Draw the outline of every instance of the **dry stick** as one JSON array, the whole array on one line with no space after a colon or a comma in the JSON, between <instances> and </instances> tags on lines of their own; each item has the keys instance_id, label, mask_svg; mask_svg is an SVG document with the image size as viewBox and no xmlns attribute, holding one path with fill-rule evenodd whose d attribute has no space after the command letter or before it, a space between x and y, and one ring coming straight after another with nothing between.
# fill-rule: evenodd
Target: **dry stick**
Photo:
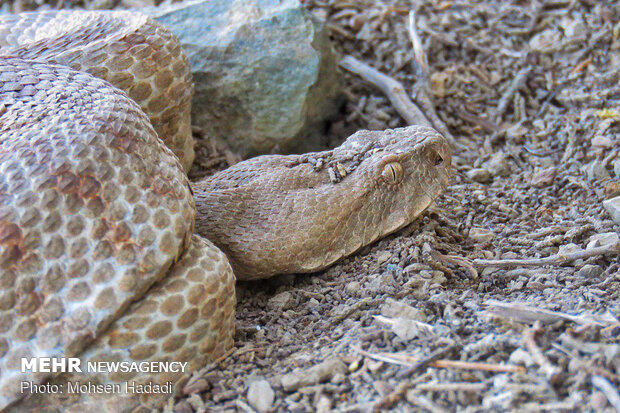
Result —
<instances>
[{"instance_id":1,"label":"dry stick","mask_svg":"<svg viewBox=\"0 0 620 413\"><path fill-rule=\"evenodd\" d=\"M585 259L596 256L602 256L616 254L620 254L620 242L617 243L571 253L559 254L555 254L544 258L492 260L482 259L473 259L471 264L475 267L498 267L503 268L508 267L531 266L560 265L580 259Z\"/></svg>"},{"instance_id":2,"label":"dry stick","mask_svg":"<svg viewBox=\"0 0 620 413\"><path fill-rule=\"evenodd\" d=\"M620 413L620 395L614 385L605 378L601 376L595 375L592 378L592 384L604 393L607 398L609 402L615 409L619 413Z\"/></svg>"},{"instance_id":3,"label":"dry stick","mask_svg":"<svg viewBox=\"0 0 620 413\"><path fill-rule=\"evenodd\" d=\"M404 87L401 83L358 60L352 56L345 56L340 62L340 66L349 71L358 75L381 90L388 98L396 110L406 122L409 125L422 125L432 127L431 122L426 118L424 114L408 97Z\"/></svg>"},{"instance_id":4,"label":"dry stick","mask_svg":"<svg viewBox=\"0 0 620 413\"><path fill-rule=\"evenodd\" d=\"M416 75L416 81L414 85L414 99L424 112L426 116L430 121L431 125L449 140L452 146L463 146L457 144L453 136L443 121L440 119L435 110L435 106L430 93L430 80L428 62L426 55L422 46L422 42L416 30L415 12L411 9L409 13L408 30L414 53L414 57L413 62Z\"/></svg>"},{"instance_id":5,"label":"dry stick","mask_svg":"<svg viewBox=\"0 0 620 413\"><path fill-rule=\"evenodd\" d=\"M446 368L470 370L486 371L500 373L526 373L525 367L514 365L506 365L478 362L471 362L451 360L442 360L430 361L427 366L437 368ZM397 364L405 366L414 366L421 359L404 355L385 355L381 353L371 353L354 347L354 350L367 357L377 360L393 364Z\"/></svg>"},{"instance_id":6,"label":"dry stick","mask_svg":"<svg viewBox=\"0 0 620 413\"><path fill-rule=\"evenodd\" d=\"M522 68L517 74L508 88L504 93L500 99L496 110L493 117L496 123L500 123L502 117L508 106L510 102L513 98L517 91L523 87L533 67L529 66L528 67Z\"/></svg>"},{"instance_id":7,"label":"dry stick","mask_svg":"<svg viewBox=\"0 0 620 413\"><path fill-rule=\"evenodd\" d=\"M536 321L532 327L525 330L523 334L523 341L526 348L531 355L533 359L539 366L547 378L548 381L553 384L557 381L559 377L560 369L552 364L545 356L536 343L535 338L536 333L542 330L540 322Z\"/></svg>"}]
</instances>

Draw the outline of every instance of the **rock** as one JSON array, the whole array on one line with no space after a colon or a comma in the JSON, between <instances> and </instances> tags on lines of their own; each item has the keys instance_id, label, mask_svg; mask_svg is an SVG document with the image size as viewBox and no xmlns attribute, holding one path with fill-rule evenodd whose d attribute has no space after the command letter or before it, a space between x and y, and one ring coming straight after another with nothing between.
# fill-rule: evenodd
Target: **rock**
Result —
<instances>
[{"instance_id":1,"label":"rock","mask_svg":"<svg viewBox=\"0 0 620 413\"><path fill-rule=\"evenodd\" d=\"M590 249L603 246L612 245L619 243L620 239L619 235L615 232L609 232L605 233L602 233L591 236L588 242L586 249Z\"/></svg>"},{"instance_id":2,"label":"rock","mask_svg":"<svg viewBox=\"0 0 620 413\"><path fill-rule=\"evenodd\" d=\"M605 136L597 136L593 138L592 138L591 142L592 146L603 149L609 149L613 147L614 146L614 142L609 138Z\"/></svg>"},{"instance_id":3,"label":"rock","mask_svg":"<svg viewBox=\"0 0 620 413\"><path fill-rule=\"evenodd\" d=\"M620 225L620 196L603 201L603 205L613 220L616 224Z\"/></svg>"},{"instance_id":4,"label":"rock","mask_svg":"<svg viewBox=\"0 0 620 413\"><path fill-rule=\"evenodd\" d=\"M268 152L310 151L318 148L324 120L334 115L342 99L341 76L324 25L296 0L250 0L246 1L204 0L174 5L163 8L147 8L142 10L170 29L179 38L191 64L195 86L192 115L193 123L210 135L226 140L233 149L245 157Z\"/></svg>"},{"instance_id":5,"label":"rock","mask_svg":"<svg viewBox=\"0 0 620 413\"><path fill-rule=\"evenodd\" d=\"M485 167L489 172L493 176L500 176L505 177L511 175L511 167L508 161L508 155L501 151L493 154L491 158Z\"/></svg>"},{"instance_id":6,"label":"rock","mask_svg":"<svg viewBox=\"0 0 620 413\"><path fill-rule=\"evenodd\" d=\"M395 283L395 278L391 272L385 272L380 274L376 274L373 276L369 277L369 281L366 285L369 294L378 294L386 290L387 288Z\"/></svg>"},{"instance_id":7,"label":"rock","mask_svg":"<svg viewBox=\"0 0 620 413\"><path fill-rule=\"evenodd\" d=\"M576 274L578 277L587 278L592 278L597 277L603 273L603 269L602 267L598 265L587 264L582 267L582 268L578 270Z\"/></svg>"},{"instance_id":8,"label":"rock","mask_svg":"<svg viewBox=\"0 0 620 413\"><path fill-rule=\"evenodd\" d=\"M248 401L253 408L262 413L270 410L275 398L275 393L267 380L261 379L250 382L247 397Z\"/></svg>"},{"instance_id":9,"label":"rock","mask_svg":"<svg viewBox=\"0 0 620 413\"><path fill-rule=\"evenodd\" d=\"M490 241L494 239L495 235L492 231L484 228L476 227L472 227L469 233L469 237L477 242L481 243L485 243Z\"/></svg>"},{"instance_id":10,"label":"rock","mask_svg":"<svg viewBox=\"0 0 620 413\"><path fill-rule=\"evenodd\" d=\"M485 183L490 181L491 179L491 175L489 171L485 169L481 168L475 168L468 171L467 171L466 175L471 179L474 181L481 183Z\"/></svg>"},{"instance_id":11,"label":"rock","mask_svg":"<svg viewBox=\"0 0 620 413\"><path fill-rule=\"evenodd\" d=\"M572 243L567 243L569 244L561 245L558 250L558 255L564 255L573 253L578 252L583 250L579 245Z\"/></svg>"},{"instance_id":12,"label":"rock","mask_svg":"<svg viewBox=\"0 0 620 413\"><path fill-rule=\"evenodd\" d=\"M345 292L350 295L354 296L358 294L361 288L361 286L359 282L355 281L351 282L350 282L345 285Z\"/></svg>"},{"instance_id":13,"label":"rock","mask_svg":"<svg viewBox=\"0 0 620 413\"><path fill-rule=\"evenodd\" d=\"M560 42L561 38L560 34L557 30L553 29L548 29L538 33L532 37L529 43L531 51L535 52L544 51L556 45Z\"/></svg>"},{"instance_id":14,"label":"rock","mask_svg":"<svg viewBox=\"0 0 620 413\"><path fill-rule=\"evenodd\" d=\"M331 412L331 410L332 406L331 401L327 396L323 395L321 395L316 404L316 413L327 413Z\"/></svg>"},{"instance_id":15,"label":"rock","mask_svg":"<svg viewBox=\"0 0 620 413\"><path fill-rule=\"evenodd\" d=\"M425 313L421 310L413 307L405 303L397 301L395 299L388 297L385 302L381 309L381 314L386 317L410 319L422 322L426 322L427 320Z\"/></svg>"},{"instance_id":16,"label":"rock","mask_svg":"<svg viewBox=\"0 0 620 413\"><path fill-rule=\"evenodd\" d=\"M538 188L542 188L551 185L553 182L557 173L557 169L554 167L548 167L550 168L539 169L535 170L532 176L531 182L531 186Z\"/></svg>"},{"instance_id":17,"label":"rock","mask_svg":"<svg viewBox=\"0 0 620 413\"><path fill-rule=\"evenodd\" d=\"M339 359L330 359L308 369L297 368L292 372L285 375L280 378L281 385L285 391L293 391L303 387L310 386L330 380L337 374L346 374L347 368L345 364Z\"/></svg>"},{"instance_id":18,"label":"rock","mask_svg":"<svg viewBox=\"0 0 620 413\"><path fill-rule=\"evenodd\" d=\"M385 250L380 252L376 254L377 263L380 264L381 264L387 261L391 258L392 255L390 251Z\"/></svg>"},{"instance_id":19,"label":"rock","mask_svg":"<svg viewBox=\"0 0 620 413\"><path fill-rule=\"evenodd\" d=\"M293 307L295 303L293 296L290 292L286 291L278 294L270 298L267 303L268 307L274 310L285 310L289 309Z\"/></svg>"},{"instance_id":20,"label":"rock","mask_svg":"<svg viewBox=\"0 0 620 413\"><path fill-rule=\"evenodd\" d=\"M609 173L606 168L603 162L597 159L591 163L586 167L586 171L589 181L604 180L610 177Z\"/></svg>"}]
</instances>

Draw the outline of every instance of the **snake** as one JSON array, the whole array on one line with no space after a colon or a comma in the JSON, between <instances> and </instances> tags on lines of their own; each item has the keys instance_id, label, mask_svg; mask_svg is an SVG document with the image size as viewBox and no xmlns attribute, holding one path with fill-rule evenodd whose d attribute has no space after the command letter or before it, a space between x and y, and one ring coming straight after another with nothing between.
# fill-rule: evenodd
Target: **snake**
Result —
<instances>
[{"instance_id":1,"label":"snake","mask_svg":"<svg viewBox=\"0 0 620 413\"><path fill-rule=\"evenodd\" d=\"M0 411L153 411L161 408L186 383L189 376L233 347L236 280L256 280L276 275L316 272L409 224L424 211L448 185L452 152L446 139L431 127L415 126L379 131L358 131L334 149L306 154L264 155L243 161L203 179L191 183L186 174L195 158L190 114L193 89L191 68L177 38L168 29L139 12L57 10L0 16ZM179 362L186 365L185 371L48 372L22 368L22 359L77 357L83 361ZM143 385L172 383L173 391L165 394L121 392L68 392L67 382L106 386L129 382ZM65 391L49 392L53 384Z\"/></svg>"}]
</instances>

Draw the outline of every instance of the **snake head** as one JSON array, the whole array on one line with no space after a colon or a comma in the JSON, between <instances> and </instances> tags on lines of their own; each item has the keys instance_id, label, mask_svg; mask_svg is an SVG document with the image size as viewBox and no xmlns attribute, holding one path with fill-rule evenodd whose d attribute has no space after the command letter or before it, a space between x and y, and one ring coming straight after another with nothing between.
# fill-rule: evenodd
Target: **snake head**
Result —
<instances>
[{"instance_id":1,"label":"snake head","mask_svg":"<svg viewBox=\"0 0 620 413\"><path fill-rule=\"evenodd\" d=\"M435 198L447 187L451 173L451 149L447 140L431 127L411 126L397 129L380 131L361 131L353 135L338 149L342 154L354 152L363 153L363 159L351 174L350 182L357 185L357 198L355 215L366 221L363 245L366 245L409 224L433 203Z\"/></svg>"}]
</instances>

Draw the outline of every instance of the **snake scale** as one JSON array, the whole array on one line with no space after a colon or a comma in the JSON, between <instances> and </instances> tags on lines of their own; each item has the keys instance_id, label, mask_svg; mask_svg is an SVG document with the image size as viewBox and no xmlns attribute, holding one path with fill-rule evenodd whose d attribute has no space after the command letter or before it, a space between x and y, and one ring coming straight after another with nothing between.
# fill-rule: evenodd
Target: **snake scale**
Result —
<instances>
[{"instance_id":1,"label":"snake scale","mask_svg":"<svg viewBox=\"0 0 620 413\"><path fill-rule=\"evenodd\" d=\"M101 384L131 381L139 383L177 383L232 346L234 329L235 279L257 279L279 274L317 271L412 222L447 185L450 169L450 150L446 140L433 129L415 126L377 132L359 131L334 150L300 155L267 155L244 161L201 181L190 183L186 174L194 158L190 119L192 88L190 67L177 39L167 29L137 12L50 11L0 16L0 409L7 411L149 411L161 407L171 394L26 394L20 383L64 383L68 380ZM85 361L176 361L189 363L186 373L69 373L60 376L20 371L21 358L78 356Z\"/></svg>"}]
</instances>

